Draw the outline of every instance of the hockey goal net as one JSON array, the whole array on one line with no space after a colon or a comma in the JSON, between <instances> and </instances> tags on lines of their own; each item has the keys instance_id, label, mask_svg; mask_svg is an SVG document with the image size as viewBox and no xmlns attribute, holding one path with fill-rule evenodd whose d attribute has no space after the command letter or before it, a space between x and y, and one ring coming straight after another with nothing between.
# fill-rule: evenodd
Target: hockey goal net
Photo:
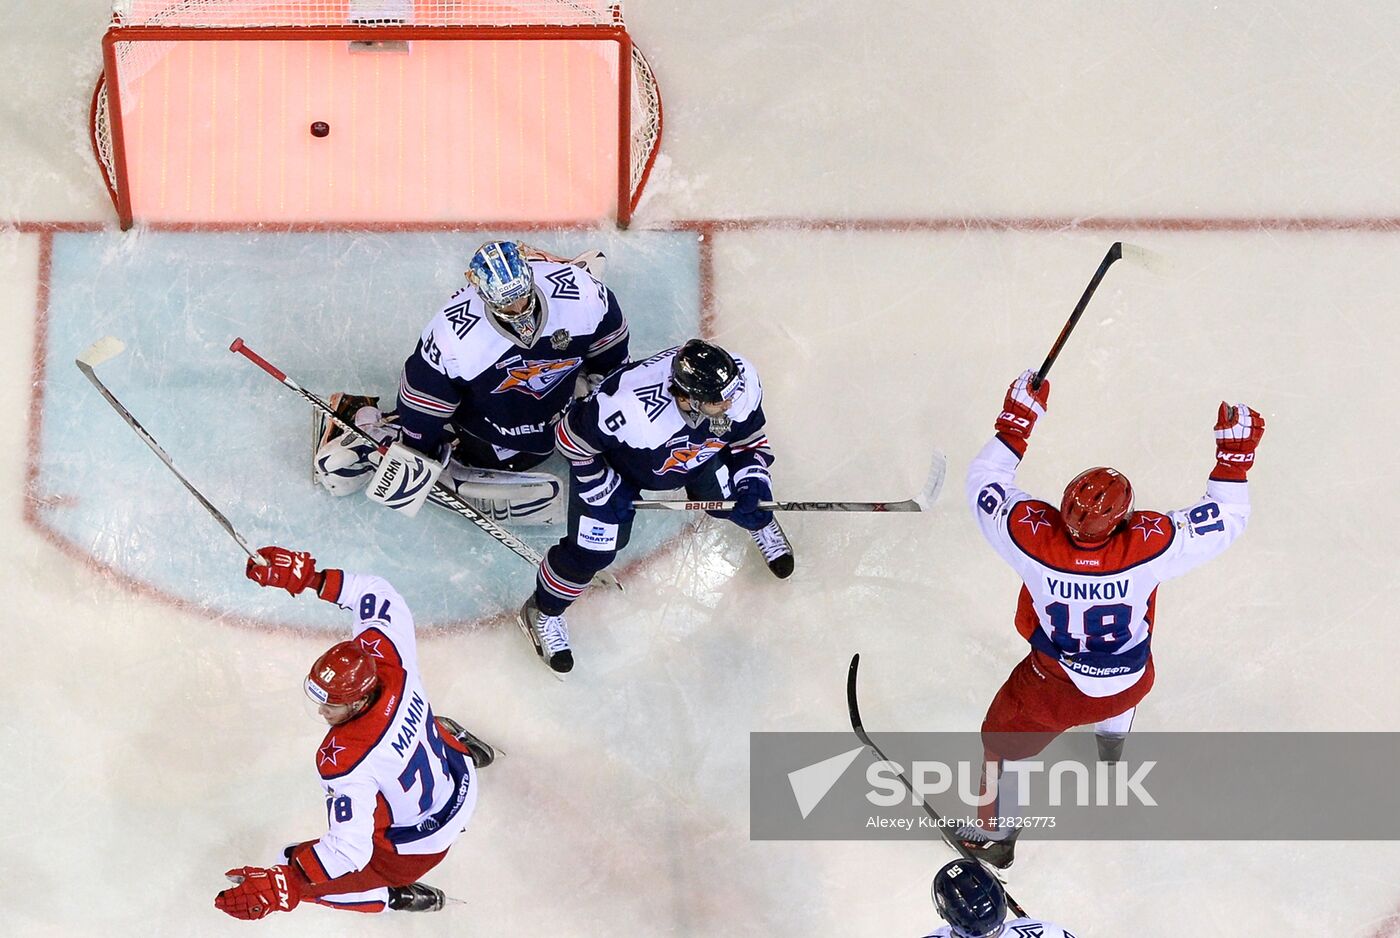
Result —
<instances>
[{"instance_id":1,"label":"hockey goal net","mask_svg":"<svg viewBox=\"0 0 1400 938\"><path fill-rule=\"evenodd\" d=\"M92 145L124 229L135 222L230 225L281 224L592 223L613 214L623 227L630 221L656 156L662 129L661 99L651 69L631 41L617 0L117 0L104 42L104 70L92 99Z\"/></svg>"}]
</instances>

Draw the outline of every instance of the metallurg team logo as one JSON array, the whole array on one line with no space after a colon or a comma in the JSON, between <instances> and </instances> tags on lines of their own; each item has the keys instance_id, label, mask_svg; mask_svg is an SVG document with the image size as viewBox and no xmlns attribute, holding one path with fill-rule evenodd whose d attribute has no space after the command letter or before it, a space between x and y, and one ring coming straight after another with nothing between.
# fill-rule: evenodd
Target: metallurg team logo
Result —
<instances>
[{"instance_id":1,"label":"metallurg team logo","mask_svg":"<svg viewBox=\"0 0 1400 938\"><path fill-rule=\"evenodd\" d=\"M581 292L574 276L573 268L567 267L549 274L545 278L551 285L551 299L578 300L581 296Z\"/></svg>"},{"instance_id":2,"label":"metallurg team logo","mask_svg":"<svg viewBox=\"0 0 1400 938\"><path fill-rule=\"evenodd\" d=\"M562 381L569 377L582 362L581 358L575 357L557 361L544 361L526 360L503 366L508 374L491 393L502 393L513 390L527 394L537 399L542 399Z\"/></svg>"},{"instance_id":3,"label":"metallurg team logo","mask_svg":"<svg viewBox=\"0 0 1400 938\"><path fill-rule=\"evenodd\" d=\"M634 392L635 397L642 403L650 420L654 421L666 408L670 399L663 393L661 383L638 387Z\"/></svg>"},{"instance_id":4,"label":"metallurg team logo","mask_svg":"<svg viewBox=\"0 0 1400 938\"><path fill-rule=\"evenodd\" d=\"M717 439L710 439L699 445L694 445L673 447L668 457L658 472L663 473L674 471L686 472L697 467L707 460L726 445Z\"/></svg>"}]
</instances>

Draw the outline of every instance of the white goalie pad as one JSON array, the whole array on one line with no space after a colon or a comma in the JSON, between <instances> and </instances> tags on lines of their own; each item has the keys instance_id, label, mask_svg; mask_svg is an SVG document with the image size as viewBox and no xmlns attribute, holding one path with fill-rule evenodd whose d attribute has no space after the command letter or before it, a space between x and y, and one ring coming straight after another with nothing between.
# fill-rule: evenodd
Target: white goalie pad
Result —
<instances>
[{"instance_id":1,"label":"white goalie pad","mask_svg":"<svg viewBox=\"0 0 1400 938\"><path fill-rule=\"evenodd\" d=\"M410 517L414 516L423 505L445 465L415 451L401 443L395 441L381 458L379 466L365 491L368 498Z\"/></svg>"},{"instance_id":2,"label":"white goalie pad","mask_svg":"<svg viewBox=\"0 0 1400 938\"><path fill-rule=\"evenodd\" d=\"M317 408L313 411L312 432L312 480L335 496L340 497L356 493L367 484L379 463L377 448L356 435L342 431ZM377 407L367 405L359 408L354 415L354 424L382 445L395 435L394 425L385 420Z\"/></svg>"},{"instance_id":3,"label":"white goalie pad","mask_svg":"<svg viewBox=\"0 0 1400 938\"><path fill-rule=\"evenodd\" d=\"M442 479L475 508L496 522L523 525L549 525L562 523L568 518L563 483L553 474L534 472L510 472L472 468L451 461Z\"/></svg>"}]
</instances>

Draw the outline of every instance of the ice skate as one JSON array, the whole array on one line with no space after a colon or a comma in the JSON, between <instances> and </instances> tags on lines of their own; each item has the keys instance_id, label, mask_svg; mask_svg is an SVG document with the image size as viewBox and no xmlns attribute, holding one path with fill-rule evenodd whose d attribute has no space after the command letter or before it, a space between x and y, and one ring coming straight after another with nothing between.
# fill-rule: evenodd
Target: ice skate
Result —
<instances>
[{"instance_id":1,"label":"ice skate","mask_svg":"<svg viewBox=\"0 0 1400 938\"><path fill-rule=\"evenodd\" d=\"M749 532L752 539L761 550L771 572L780 579L788 578L794 572L795 560L792 546L775 518L762 529Z\"/></svg>"},{"instance_id":2,"label":"ice skate","mask_svg":"<svg viewBox=\"0 0 1400 938\"><path fill-rule=\"evenodd\" d=\"M1109 734L1095 734L1099 761L1108 762L1121 762L1126 735Z\"/></svg>"},{"instance_id":3,"label":"ice skate","mask_svg":"<svg viewBox=\"0 0 1400 938\"><path fill-rule=\"evenodd\" d=\"M441 910L445 905L446 897L443 891L421 882L417 882L406 886L389 887L388 906L390 910L410 912L433 912Z\"/></svg>"},{"instance_id":4,"label":"ice skate","mask_svg":"<svg viewBox=\"0 0 1400 938\"><path fill-rule=\"evenodd\" d=\"M570 671L574 663L564 616L548 616L539 611L532 595L522 607L517 617L518 625L532 641L538 655L556 674L561 675Z\"/></svg>"},{"instance_id":5,"label":"ice skate","mask_svg":"<svg viewBox=\"0 0 1400 938\"><path fill-rule=\"evenodd\" d=\"M490 765L495 759L497 754L495 748L467 730L456 721L448 717L442 716L436 716L437 721L441 728L465 747L475 766L479 769Z\"/></svg>"},{"instance_id":6,"label":"ice skate","mask_svg":"<svg viewBox=\"0 0 1400 938\"><path fill-rule=\"evenodd\" d=\"M954 837L972 856L998 869L1006 869L1013 864L1015 844L1019 831L1014 829L1007 832L995 831L989 833L976 826L964 825L956 830Z\"/></svg>"}]
</instances>

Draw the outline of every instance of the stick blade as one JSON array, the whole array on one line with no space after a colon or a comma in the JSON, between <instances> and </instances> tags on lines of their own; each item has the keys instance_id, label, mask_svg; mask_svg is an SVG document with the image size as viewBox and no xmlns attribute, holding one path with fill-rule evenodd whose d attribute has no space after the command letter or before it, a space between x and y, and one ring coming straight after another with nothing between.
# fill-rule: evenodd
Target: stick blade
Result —
<instances>
[{"instance_id":1,"label":"stick blade","mask_svg":"<svg viewBox=\"0 0 1400 938\"><path fill-rule=\"evenodd\" d=\"M125 344L117 338L112 336L106 336L93 343L78 356L76 360L78 364L93 368L114 357L121 354L125 348Z\"/></svg>"},{"instance_id":2,"label":"stick blade","mask_svg":"<svg viewBox=\"0 0 1400 938\"><path fill-rule=\"evenodd\" d=\"M1171 265L1167 258L1163 255L1137 245L1128 243L1122 243L1121 252L1123 259L1143 267L1156 274L1165 274L1170 272Z\"/></svg>"},{"instance_id":3,"label":"stick blade","mask_svg":"<svg viewBox=\"0 0 1400 938\"><path fill-rule=\"evenodd\" d=\"M939 450L935 449L932 464L923 488L914 499L922 512L930 510L939 497L946 478L947 462L946 456Z\"/></svg>"}]
</instances>

